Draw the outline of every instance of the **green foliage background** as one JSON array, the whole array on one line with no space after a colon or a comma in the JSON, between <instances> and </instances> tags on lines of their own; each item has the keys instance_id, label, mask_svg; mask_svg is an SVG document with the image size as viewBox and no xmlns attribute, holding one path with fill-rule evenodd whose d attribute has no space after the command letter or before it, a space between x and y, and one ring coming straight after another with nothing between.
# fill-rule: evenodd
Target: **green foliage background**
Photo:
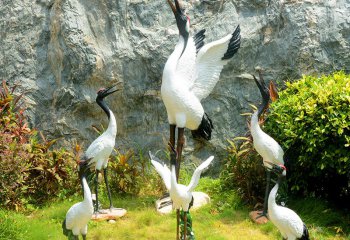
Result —
<instances>
[{"instance_id":1,"label":"green foliage background","mask_svg":"<svg viewBox=\"0 0 350 240\"><path fill-rule=\"evenodd\" d=\"M69 195L75 192L79 186L75 172L75 157L73 153L63 149L49 150L53 143L57 140L48 141L42 136L43 140L40 144L38 140L37 132L29 128L27 124L24 109L21 104L22 95L14 96L14 91L16 86L9 88L3 80L0 90L0 190L0 205L7 208L19 210L25 208L29 208L34 205L40 205L51 199L61 196Z\"/></svg>"},{"instance_id":2,"label":"green foliage background","mask_svg":"<svg viewBox=\"0 0 350 240\"><path fill-rule=\"evenodd\" d=\"M280 98L270 106L270 112L264 126L264 131L270 135L280 143L285 151L287 162L289 185L294 193L315 196L321 196L332 199L338 203L346 203L350 202L350 76L341 71L330 75L321 77L305 76L297 82L286 82L286 89L280 93Z\"/></svg>"}]
</instances>

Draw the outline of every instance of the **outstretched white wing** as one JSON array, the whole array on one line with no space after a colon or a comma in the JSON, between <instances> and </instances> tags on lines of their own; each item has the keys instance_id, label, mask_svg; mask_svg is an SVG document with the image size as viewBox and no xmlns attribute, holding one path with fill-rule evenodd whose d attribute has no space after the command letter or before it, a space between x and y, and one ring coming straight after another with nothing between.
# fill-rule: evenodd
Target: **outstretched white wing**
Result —
<instances>
[{"instance_id":1,"label":"outstretched white wing","mask_svg":"<svg viewBox=\"0 0 350 240\"><path fill-rule=\"evenodd\" d=\"M205 45L201 49L197 54L195 79L194 84L191 89L192 91L197 97L200 100L208 96L212 91L219 79L220 74L224 66L231 57L236 53L240 46L240 29L239 24L235 31L223 38Z\"/></svg>"},{"instance_id":2,"label":"outstretched white wing","mask_svg":"<svg viewBox=\"0 0 350 240\"><path fill-rule=\"evenodd\" d=\"M208 159L198 166L194 172L189 185L187 187L187 191L192 192L198 184L200 177L202 171L207 168L214 158L214 156L210 156Z\"/></svg>"},{"instance_id":3,"label":"outstretched white wing","mask_svg":"<svg viewBox=\"0 0 350 240\"><path fill-rule=\"evenodd\" d=\"M149 156L151 160L151 162L155 169L161 177L162 178L167 189L170 190L171 184L171 174L170 169L155 156L149 151Z\"/></svg>"},{"instance_id":4,"label":"outstretched white wing","mask_svg":"<svg viewBox=\"0 0 350 240\"><path fill-rule=\"evenodd\" d=\"M194 35L194 37L189 37L186 48L184 52L180 58L177 65L176 71L182 80L183 79L187 86L191 87L194 83L195 77L195 70L196 60L197 54L204 44L205 34L205 28Z\"/></svg>"}]
</instances>

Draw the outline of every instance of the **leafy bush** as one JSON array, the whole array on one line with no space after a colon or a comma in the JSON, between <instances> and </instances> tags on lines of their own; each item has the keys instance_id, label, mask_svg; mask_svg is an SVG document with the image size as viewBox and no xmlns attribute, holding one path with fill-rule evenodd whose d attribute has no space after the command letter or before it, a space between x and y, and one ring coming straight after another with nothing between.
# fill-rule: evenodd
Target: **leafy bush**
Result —
<instances>
[{"instance_id":1,"label":"leafy bush","mask_svg":"<svg viewBox=\"0 0 350 240\"><path fill-rule=\"evenodd\" d=\"M253 205L263 202L266 181L265 180L265 171L263 167L261 158L254 149L253 144L250 138L242 137L238 137L232 140L228 140L229 144L227 151L228 151L228 158L224 168L220 175L220 180L224 189L236 189L244 201Z\"/></svg>"},{"instance_id":2,"label":"leafy bush","mask_svg":"<svg viewBox=\"0 0 350 240\"><path fill-rule=\"evenodd\" d=\"M286 153L287 161L289 187L296 193L301 193L305 195L311 195L322 196L333 199L338 202L346 203L350 202L350 85L350 75L347 75L343 72L337 72L332 75L319 77L305 76L300 80L293 83L287 82L285 90L281 92L279 100L271 104L271 111L265 123L265 131L267 132L281 144Z\"/></svg>"},{"instance_id":3,"label":"leafy bush","mask_svg":"<svg viewBox=\"0 0 350 240\"><path fill-rule=\"evenodd\" d=\"M148 157L144 157L143 153L141 150L137 153L130 149L124 154L118 151L116 156L112 158L109 164L110 172L109 176L114 190L115 190L119 193L125 193L137 195L141 195L146 192L148 195L153 194L158 194L161 189L162 184L161 180L157 177L155 172L151 170L150 165L150 161Z\"/></svg>"},{"instance_id":4,"label":"leafy bush","mask_svg":"<svg viewBox=\"0 0 350 240\"><path fill-rule=\"evenodd\" d=\"M21 95L14 97L14 91L16 86L9 90L4 80L0 92L0 176L0 201L2 206L18 210L27 204L31 204L35 205L43 203L48 200L59 195L62 191L73 192L79 186L76 175L74 172L74 154L64 150L49 150L50 146L56 141L46 141L44 138L44 143L39 143L37 139L37 132L28 127L24 113L24 110L21 106Z\"/></svg>"}]
</instances>

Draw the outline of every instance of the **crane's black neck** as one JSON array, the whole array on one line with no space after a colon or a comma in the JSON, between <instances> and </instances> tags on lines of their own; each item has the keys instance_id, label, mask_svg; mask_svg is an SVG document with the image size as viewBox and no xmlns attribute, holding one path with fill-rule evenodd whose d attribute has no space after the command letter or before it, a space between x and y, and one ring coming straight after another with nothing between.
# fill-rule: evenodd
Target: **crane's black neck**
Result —
<instances>
[{"instance_id":1,"label":"crane's black neck","mask_svg":"<svg viewBox=\"0 0 350 240\"><path fill-rule=\"evenodd\" d=\"M269 98L264 98L263 96L263 102L259 105L258 110L258 117L262 116L261 115L267 107L269 102Z\"/></svg>"},{"instance_id":2,"label":"crane's black neck","mask_svg":"<svg viewBox=\"0 0 350 240\"><path fill-rule=\"evenodd\" d=\"M98 105L102 108L107 115L108 119L110 118L110 111L107 105L104 101L104 99L97 98L96 101Z\"/></svg>"},{"instance_id":3,"label":"crane's black neck","mask_svg":"<svg viewBox=\"0 0 350 240\"><path fill-rule=\"evenodd\" d=\"M170 154L170 161L171 165L177 166L176 165L176 153L172 152Z\"/></svg>"}]
</instances>

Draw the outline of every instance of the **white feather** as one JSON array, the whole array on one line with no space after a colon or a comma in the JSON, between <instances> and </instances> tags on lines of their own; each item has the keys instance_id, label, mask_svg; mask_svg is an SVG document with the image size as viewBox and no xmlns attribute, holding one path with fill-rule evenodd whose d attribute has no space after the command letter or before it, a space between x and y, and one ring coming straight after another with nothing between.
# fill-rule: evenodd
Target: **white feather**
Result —
<instances>
[{"instance_id":1,"label":"white feather","mask_svg":"<svg viewBox=\"0 0 350 240\"><path fill-rule=\"evenodd\" d=\"M195 43L193 39L193 37L189 37L186 48L184 52L180 58L179 57L177 65L176 70L177 75L178 74L179 78L183 79L183 80L186 85L188 89L192 87L194 83L195 79L196 58L197 56Z\"/></svg>"},{"instance_id":2,"label":"white feather","mask_svg":"<svg viewBox=\"0 0 350 240\"><path fill-rule=\"evenodd\" d=\"M198 184L201 173L204 169L206 169L214 158L213 156L210 157L199 166L196 169L191 179L190 185L186 186L182 184L178 184L176 180L176 175L175 166L171 166L171 173L165 165L158 162L159 160L149 151L152 164L155 168L162 178L166 186L170 193L170 197L172 200L174 209L178 209L182 208L184 211L188 211L190 204L192 200L192 192ZM167 187L170 182L170 188Z\"/></svg>"},{"instance_id":3,"label":"white feather","mask_svg":"<svg viewBox=\"0 0 350 240\"><path fill-rule=\"evenodd\" d=\"M223 38L205 45L201 49L198 53L196 61L195 72L194 76L195 78L194 83L191 90L196 96L200 100L207 97L212 91L219 79L220 74L224 66L229 60L221 60L228 48L229 42L232 36L231 34L230 34Z\"/></svg>"},{"instance_id":4,"label":"white feather","mask_svg":"<svg viewBox=\"0 0 350 240\"><path fill-rule=\"evenodd\" d=\"M198 166L194 172L192 177L190 183L187 188L188 188L187 191L193 192L195 188L198 184L202 171L206 169L210 164L214 158L214 156L210 156L210 157Z\"/></svg>"},{"instance_id":5,"label":"white feather","mask_svg":"<svg viewBox=\"0 0 350 240\"><path fill-rule=\"evenodd\" d=\"M277 205L275 200L278 189L278 182L271 191L269 196L268 203L268 212L269 218L273 224L277 227L283 236L289 240L294 240L302 237L304 228L304 224L300 217L292 210L288 208Z\"/></svg>"},{"instance_id":6,"label":"white feather","mask_svg":"<svg viewBox=\"0 0 350 240\"><path fill-rule=\"evenodd\" d=\"M115 145L115 139L117 131L117 125L116 120L111 110L110 112L110 116L109 123L108 127L105 132L92 142L88 148L85 153L87 159L92 159L88 161L90 165L95 165L95 169L100 170L103 168L107 167L108 160L110 155L112 152Z\"/></svg>"},{"instance_id":7,"label":"white feather","mask_svg":"<svg viewBox=\"0 0 350 240\"><path fill-rule=\"evenodd\" d=\"M93 213L93 204L90 190L85 178L83 178L84 200L81 202L74 204L68 211L66 215L66 227L68 230L72 230L73 234L77 236L77 235L81 234L86 235L87 233L87 226L88 222L91 218Z\"/></svg>"},{"instance_id":8,"label":"white feather","mask_svg":"<svg viewBox=\"0 0 350 240\"><path fill-rule=\"evenodd\" d=\"M161 177L162 178L165 185L168 191L169 191L171 187L170 182L170 178L171 174L170 170L164 163L160 163L160 160L156 157L149 151L150 159L151 157L151 162L155 169Z\"/></svg>"},{"instance_id":9,"label":"white feather","mask_svg":"<svg viewBox=\"0 0 350 240\"><path fill-rule=\"evenodd\" d=\"M271 165L266 162L270 162L276 164L280 164L284 165L284 159L283 161L284 152L280 145L271 137L267 134L263 132L259 125L258 120L258 111L255 111L252 116L251 121L251 135L252 133L254 147L258 153L262 156L263 160L264 166L270 169L271 169Z\"/></svg>"}]
</instances>

